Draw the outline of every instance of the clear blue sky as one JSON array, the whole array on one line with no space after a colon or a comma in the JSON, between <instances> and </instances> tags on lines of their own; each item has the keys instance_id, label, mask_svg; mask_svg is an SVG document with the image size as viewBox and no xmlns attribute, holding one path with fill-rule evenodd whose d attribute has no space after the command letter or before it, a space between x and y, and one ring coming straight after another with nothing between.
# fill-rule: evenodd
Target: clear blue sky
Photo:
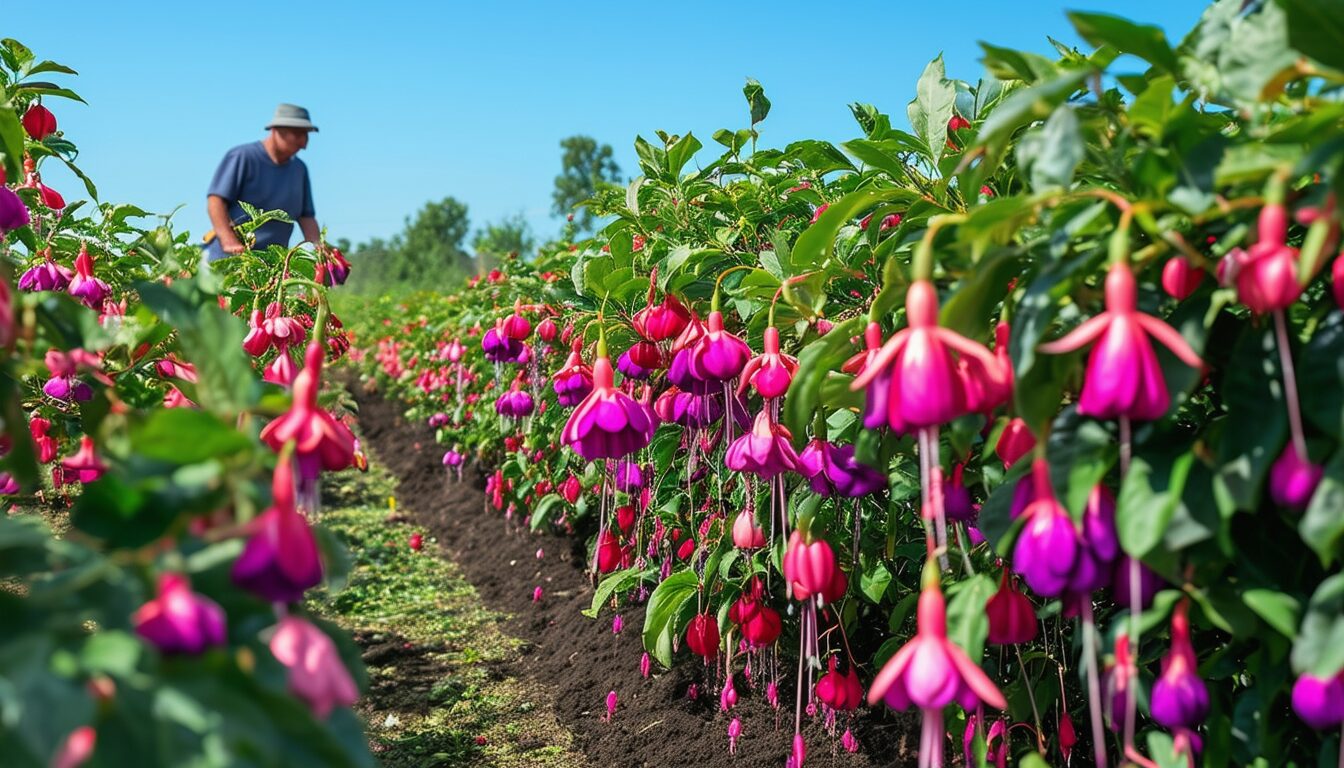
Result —
<instances>
[{"instance_id":1,"label":"clear blue sky","mask_svg":"<svg viewBox=\"0 0 1344 768\"><path fill-rule=\"evenodd\" d=\"M428 201L450 195L467 202L474 227L522 211L540 240L557 233L560 221L549 214L561 138L583 132L613 146L624 177L637 173L632 141L639 134L694 132L707 146L715 129L745 127L747 116L741 90L747 76L761 81L774 107L761 129L763 146L781 146L804 137L841 141L860 135L846 105L853 101L871 102L901 122L922 68L942 51L950 77L974 81L982 73L978 40L1050 54L1046 35L1078 45L1063 8L1108 11L1161 25L1174 43L1195 23L1205 4L1197 0L1079 0L1066 6L1047 0L928 2L753 2L567 3L264 2L242 0L226 3L77 3L67 12L9 31L37 53L76 68L81 76L63 79L90 103L49 101L105 201L130 202L159 213L186 204L174 221L197 236L205 230L204 192L220 156L233 145L260 138L277 101L307 105L320 129L302 155L313 177L318 218L332 236L361 241L398 232L405 217ZM79 183L53 164L45 180L70 198Z\"/></svg>"}]
</instances>

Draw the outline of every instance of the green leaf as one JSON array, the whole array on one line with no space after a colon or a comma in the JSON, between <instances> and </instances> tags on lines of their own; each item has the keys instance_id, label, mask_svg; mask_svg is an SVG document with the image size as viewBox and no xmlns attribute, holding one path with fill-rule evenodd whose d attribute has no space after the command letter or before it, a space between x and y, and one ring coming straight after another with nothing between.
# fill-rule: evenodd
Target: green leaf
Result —
<instances>
[{"instance_id":1,"label":"green leaf","mask_svg":"<svg viewBox=\"0 0 1344 768\"><path fill-rule=\"evenodd\" d=\"M1325 565L1333 563L1340 553L1340 545L1344 538L1344 485L1344 450L1337 452L1325 467L1322 479L1311 499L1299 525L1299 532L1303 541L1314 551Z\"/></svg>"},{"instance_id":2,"label":"green leaf","mask_svg":"<svg viewBox=\"0 0 1344 768\"><path fill-rule=\"evenodd\" d=\"M918 196L909 190L899 189L880 189L865 188L850 193L828 206L815 223L811 224L797 239L791 259L795 273L814 270L830 259L834 251L836 237L841 228L863 213L880 204L898 201L913 201Z\"/></svg>"},{"instance_id":3,"label":"green leaf","mask_svg":"<svg viewBox=\"0 0 1344 768\"><path fill-rule=\"evenodd\" d=\"M851 354L852 348L849 339L862 331L867 321L862 317L851 317L833 328L830 332L805 346L798 355L799 365L784 404L784 420L798 440L802 440L821 401L822 387L828 376Z\"/></svg>"},{"instance_id":4,"label":"green leaf","mask_svg":"<svg viewBox=\"0 0 1344 768\"><path fill-rule=\"evenodd\" d=\"M1258 588L1247 590L1241 594L1247 606L1275 630L1291 640L1297 637L1297 628L1302 608L1298 600L1290 595L1270 589Z\"/></svg>"},{"instance_id":5,"label":"green leaf","mask_svg":"<svg viewBox=\"0 0 1344 768\"><path fill-rule=\"evenodd\" d=\"M609 574L600 581L594 593L593 599L590 607L581 611L582 615L591 618L597 618L601 610L609 601L614 593L628 589L638 582L644 571L642 567L636 566Z\"/></svg>"},{"instance_id":6,"label":"green leaf","mask_svg":"<svg viewBox=\"0 0 1344 768\"><path fill-rule=\"evenodd\" d=\"M1292 47L1323 64L1344 72L1344 6L1335 0L1280 0L1286 12L1287 20L1288 42Z\"/></svg>"},{"instance_id":7,"label":"green leaf","mask_svg":"<svg viewBox=\"0 0 1344 768\"><path fill-rule=\"evenodd\" d=\"M180 355L195 364L198 376L195 400L203 407L221 416L236 415L255 403L260 391L259 378L242 347L244 328L242 321L219 308L212 295L198 291L192 279L175 282L172 288L157 283L137 282L135 288L143 303L161 319L178 330Z\"/></svg>"},{"instance_id":8,"label":"green leaf","mask_svg":"<svg viewBox=\"0 0 1344 768\"><path fill-rule=\"evenodd\" d=\"M1055 188L1067 188L1071 185L1075 169L1084 156L1086 151L1078 120L1072 108L1067 105L1060 105L1051 115L1042 127L1031 130L1021 137L1017 146L1017 161L1020 166L1027 169L1033 191L1038 193Z\"/></svg>"},{"instance_id":9,"label":"green leaf","mask_svg":"<svg viewBox=\"0 0 1344 768\"><path fill-rule=\"evenodd\" d=\"M0 153L3 157L4 167L7 177L13 179L23 179L22 161L24 154L24 132L17 113L12 109L0 107Z\"/></svg>"},{"instance_id":10,"label":"green leaf","mask_svg":"<svg viewBox=\"0 0 1344 768\"><path fill-rule=\"evenodd\" d=\"M1193 453L1183 450L1175 455L1150 452L1133 457L1117 500L1116 521L1120 542L1125 551L1135 557L1142 558L1154 550L1160 542L1181 499L1185 483L1194 459Z\"/></svg>"},{"instance_id":11,"label":"green leaf","mask_svg":"<svg viewBox=\"0 0 1344 768\"><path fill-rule=\"evenodd\" d=\"M677 621L685 606L694 599L699 587L699 580L693 571L678 571L658 585L650 596L645 612L645 620L642 636L645 648L665 667L671 668L673 641L680 629Z\"/></svg>"},{"instance_id":12,"label":"green leaf","mask_svg":"<svg viewBox=\"0 0 1344 768\"><path fill-rule=\"evenodd\" d=\"M1134 55L1174 75L1181 72L1178 60L1167 41L1164 31L1157 26L1141 24L1113 15L1073 11L1067 14L1080 36L1094 46L1109 45L1123 53Z\"/></svg>"},{"instance_id":13,"label":"green leaf","mask_svg":"<svg viewBox=\"0 0 1344 768\"><path fill-rule=\"evenodd\" d=\"M995 593L998 586L994 579L985 573L979 573L970 578L952 585L947 591L948 599L947 618L949 639L956 643L976 664L980 662L988 632L988 621L984 606Z\"/></svg>"},{"instance_id":14,"label":"green leaf","mask_svg":"<svg viewBox=\"0 0 1344 768\"><path fill-rule=\"evenodd\" d=\"M750 120L753 127L765 119L769 112L771 105L770 101L765 96L763 87L756 79L748 78L743 90L750 109Z\"/></svg>"},{"instance_id":15,"label":"green leaf","mask_svg":"<svg viewBox=\"0 0 1344 768\"><path fill-rule=\"evenodd\" d=\"M684 166L703 146L690 132L666 149L667 172L669 181L674 181L678 179Z\"/></svg>"},{"instance_id":16,"label":"green leaf","mask_svg":"<svg viewBox=\"0 0 1344 768\"><path fill-rule=\"evenodd\" d=\"M956 88L946 77L943 59L941 53L927 65L917 84L916 97L909 105L907 111L911 126L927 147L927 156L935 166L945 151L948 123L954 112Z\"/></svg>"},{"instance_id":17,"label":"green leaf","mask_svg":"<svg viewBox=\"0 0 1344 768\"><path fill-rule=\"evenodd\" d=\"M133 674L139 661L143 646L136 637L126 632L115 630L104 630L91 635L80 651L80 664L85 671L96 674L101 673L127 677Z\"/></svg>"},{"instance_id":18,"label":"green leaf","mask_svg":"<svg viewBox=\"0 0 1344 768\"><path fill-rule=\"evenodd\" d=\"M220 458L249 449L254 445L250 438L209 413L193 409L176 408L155 410L147 421L140 423L131 432L132 443L139 454L148 458L179 464L191 464L214 458Z\"/></svg>"},{"instance_id":19,"label":"green leaf","mask_svg":"<svg viewBox=\"0 0 1344 768\"><path fill-rule=\"evenodd\" d=\"M874 557L862 572L860 583L860 588L863 594L874 603L881 603L883 596L892 580L892 574L883 560Z\"/></svg>"},{"instance_id":20,"label":"green leaf","mask_svg":"<svg viewBox=\"0 0 1344 768\"><path fill-rule=\"evenodd\" d=\"M1344 574L1336 574L1322 582L1310 599L1298 638L1294 644L1291 658L1293 671L1298 674L1309 674L1321 678L1331 678L1344 668Z\"/></svg>"},{"instance_id":21,"label":"green leaf","mask_svg":"<svg viewBox=\"0 0 1344 768\"><path fill-rule=\"evenodd\" d=\"M982 146L992 146L1004 141L1017 129L1031 122L1049 117L1055 109L1081 87L1091 70L1073 69L1033 86L1015 91L1002 101L990 114L981 126L976 142Z\"/></svg>"},{"instance_id":22,"label":"green leaf","mask_svg":"<svg viewBox=\"0 0 1344 768\"><path fill-rule=\"evenodd\" d=\"M1258 505L1265 477L1286 439L1288 426L1272 323L1258 328L1247 328L1237 342L1232 352L1220 390L1228 409L1228 416L1220 420L1222 428L1216 451L1218 467L1215 488L1221 510L1252 511Z\"/></svg>"}]
</instances>

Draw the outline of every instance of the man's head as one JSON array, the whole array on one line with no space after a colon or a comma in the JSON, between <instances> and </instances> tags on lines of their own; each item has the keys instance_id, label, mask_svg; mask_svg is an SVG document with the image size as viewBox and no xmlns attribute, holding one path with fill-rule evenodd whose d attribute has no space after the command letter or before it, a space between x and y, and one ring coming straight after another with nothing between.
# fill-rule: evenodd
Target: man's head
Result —
<instances>
[{"instance_id":1,"label":"man's head","mask_svg":"<svg viewBox=\"0 0 1344 768\"><path fill-rule=\"evenodd\" d=\"M308 145L308 135L312 129L288 127L272 127L269 139L271 147L275 154L278 161L283 163L287 161Z\"/></svg>"}]
</instances>

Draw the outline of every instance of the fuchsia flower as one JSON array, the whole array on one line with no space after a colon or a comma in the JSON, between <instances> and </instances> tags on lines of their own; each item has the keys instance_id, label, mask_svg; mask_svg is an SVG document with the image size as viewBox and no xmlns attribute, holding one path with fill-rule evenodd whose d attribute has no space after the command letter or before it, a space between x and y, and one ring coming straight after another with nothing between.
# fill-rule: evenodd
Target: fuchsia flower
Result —
<instances>
[{"instance_id":1,"label":"fuchsia flower","mask_svg":"<svg viewBox=\"0 0 1344 768\"><path fill-rule=\"evenodd\" d=\"M52 424L49 420L35 415L30 422L30 431L36 448L39 462L44 464L52 461L58 456L58 445L56 440L47 434Z\"/></svg>"},{"instance_id":2,"label":"fuchsia flower","mask_svg":"<svg viewBox=\"0 0 1344 768\"><path fill-rule=\"evenodd\" d=\"M280 348L278 353L274 360L263 369L263 380L275 384L285 387L291 387L297 375L297 368L287 348Z\"/></svg>"},{"instance_id":3,"label":"fuchsia flower","mask_svg":"<svg viewBox=\"0 0 1344 768\"><path fill-rule=\"evenodd\" d=\"M1204 272L1196 267L1184 256L1175 256L1167 261L1162 270L1161 281L1164 290L1178 301L1183 300L1193 294L1202 282L1204 277Z\"/></svg>"},{"instance_id":4,"label":"fuchsia flower","mask_svg":"<svg viewBox=\"0 0 1344 768\"><path fill-rule=\"evenodd\" d=\"M1300 676L1293 686L1291 697L1292 708L1299 718L1309 726L1318 730L1329 730L1339 727L1344 721L1344 674L1338 673L1331 677L1322 679L1306 674Z\"/></svg>"},{"instance_id":5,"label":"fuchsia flower","mask_svg":"<svg viewBox=\"0 0 1344 768\"><path fill-rule=\"evenodd\" d=\"M75 261L75 274L67 288L69 294L78 299L86 306L93 309L99 309L110 293L110 287L103 281L94 276L94 261L86 247L82 246Z\"/></svg>"},{"instance_id":6,"label":"fuchsia flower","mask_svg":"<svg viewBox=\"0 0 1344 768\"><path fill-rule=\"evenodd\" d=\"M598 354L593 367L594 389L571 414L562 432L562 441L590 462L604 458L621 458L647 446L656 427L656 423L645 406L628 395L614 388L614 373L603 341L599 341Z\"/></svg>"},{"instance_id":7,"label":"fuchsia flower","mask_svg":"<svg viewBox=\"0 0 1344 768\"><path fill-rule=\"evenodd\" d=\"M272 506L248 524L250 534L242 553L234 564L231 575L234 583L272 602L298 602L307 589L321 582L322 567L315 538L307 522L295 507L295 485L290 461L280 461L274 470L272 485Z\"/></svg>"},{"instance_id":8,"label":"fuchsia flower","mask_svg":"<svg viewBox=\"0 0 1344 768\"><path fill-rule=\"evenodd\" d=\"M697 614L688 623L686 631L686 645L693 653L706 659L713 658L718 652L720 641L720 636L717 624L713 615L709 614Z\"/></svg>"},{"instance_id":9,"label":"fuchsia flower","mask_svg":"<svg viewBox=\"0 0 1344 768\"><path fill-rule=\"evenodd\" d=\"M211 646L222 645L225 641L225 613L217 603L192 591L186 577L177 573L162 573L159 578L157 597L138 608L132 617L136 632L165 654L198 654Z\"/></svg>"},{"instance_id":10,"label":"fuchsia flower","mask_svg":"<svg viewBox=\"0 0 1344 768\"><path fill-rule=\"evenodd\" d=\"M293 402L289 411L268 424L260 433L260 438L278 453L285 444L291 441L295 442L295 455L301 480L308 481L315 479L321 470L337 471L352 465L354 457L354 438L350 430L317 404L323 358L323 347L315 342L308 345L305 355L305 367L296 375L293 385Z\"/></svg>"},{"instance_id":11,"label":"fuchsia flower","mask_svg":"<svg viewBox=\"0 0 1344 768\"><path fill-rule=\"evenodd\" d=\"M733 544L740 549L757 549L765 546L766 542L764 531L755 521L750 508L743 508L736 517L732 529Z\"/></svg>"},{"instance_id":12,"label":"fuchsia flower","mask_svg":"<svg viewBox=\"0 0 1344 768\"><path fill-rule=\"evenodd\" d=\"M792 435L787 428L773 421L768 410L762 410L757 416L751 431L734 440L725 453L725 465L735 471L748 472L764 479L772 478L786 471L798 472L801 468L798 456L791 444Z\"/></svg>"},{"instance_id":13,"label":"fuchsia flower","mask_svg":"<svg viewBox=\"0 0 1344 768\"><path fill-rule=\"evenodd\" d=\"M549 343L553 342L558 334L558 327L552 318L546 316L537 326L536 330L540 339L545 342Z\"/></svg>"},{"instance_id":14,"label":"fuchsia flower","mask_svg":"<svg viewBox=\"0 0 1344 768\"><path fill-rule=\"evenodd\" d=\"M521 299L515 305L514 313L502 321L498 326L502 334L507 337L519 341L524 341L531 333L533 325L521 313Z\"/></svg>"},{"instance_id":15,"label":"fuchsia flower","mask_svg":"<svg viewBox=\"0 0 1344 768\"><path fill-rule=\"evenodd\" d=\"M282 315L282 305L277 302L273 302L268 305L265 316L261 319L261 327L268 337L270 344L281 350L290 346L301 343L305 337L305 330L302 323L298 319Z\"/></svg>"},{"instance_id":16,"label":"fuchsia flower","mask_svg":"<svg viewBox=\"0 0 1344 768\"><path fill-rule=\"evenodd\" d=\"M1025 643L1034 639L1038 633L1038 623L1034 608L1028 598L1018 590L1007 569L1003 570L1000 589L987 602L985 609L989 624L988 639L991 644L1006 645Z\"/></svg>"},{"instance_id":17,"label":"fuchsia flower","mask_svg":"<svg viewBox=\"0 0 1344 768\"><path fill-rule=\"evenodd\" d=\"M1302 287L1297 276L1299 249L1287 246L1288 211L1282 203L1268 203L1261 209L1258 220L1258 241L1248 250L1237 248L1228 253L1220 269L1224 284L1235 284L1240 301L1259 315L1287 308L1301 295Z\"/></svg>"},{"instance_id":18,"label":"fuchsia flower","mask_svg":"<svg viewBox=\"0 0 1344 768\"><path fill-rule=\"evenodd\" d=\"M11 189L0 183L0 236L4 236L9 232L15 230L28 224L30 220L28 209L19 196Z\"/></svg>"},{"instance_id":19,"label":"fuchsia flower","mask_svg":"<svg viewBox=\"0 0 1344 768\"><path fill-rule=\"evenodd\" d=\"M44 364L51 375L47 382L43 385L43 392L56 400L86 402L93 398L93 389L78 377L78 363L74 354L69 354L56 350L48 350L44 357Z\"/></svg>"},{"instance_id":20,"label":"fuchsia flower","mask_svg":"<svg viewBox=\"0 0 1344 768\"><path fill-rule=\"evenodd\" d=\"M502 416L519 419L532 415L534 408L533 399L529 393L521 388L521 383L516 380L511 388L496 399L495 406L496 412Z\"/></svg>"},{"instance_id":21,"label":"fuchsia flower","mask_svg":"<svg viewBox=\"0 0 1344 768\"><path fill-rule=\"evenodd\" d=\"M80 446L76 453L62 460L61 465L62 475L66 482L75 481L84 484L95 482L106 472L107 467L96 454L94 442L90 436L84 434L80 441Z\"/></svg>"},{"instance_id":22,"label":"fuchsia flower","mask_svg":"<svg viewBox=\"0 0 1344 768\"><path fill-rule=\"evenodd\" d=\"M1033 463L1030 490L1033 498L1023 511L1026 521L1014 545L1012 558L1014 569L1032 590L1043 597L1057 597L1065 592L1080 557L1081 542L1079 534L1068 513L1057 501L1051 484L1048 462L1039 458Z\"/></svg>"},{"instance_id":23,"label":"fuchsia flower","mask_svg":"<svg viewBox=\"0 0 1344 768\"><path fill-rule=\"evenodd\" d=\"M616 489L624 493L631 493L645 486L645 473L637 462L625 460L620 460L616 464L613 474Z\"/></svg>"},{"instance_id":24,"label":"fuchsia flower","mask_svg":"<svg viewBox=\"0 0 1344 768\"><path fill-rule=\"evenodd\" d=\"M1010 467L1033 449L1036 443L1036 438L1022 418L1012 418L1001 433L994 451L1003 463L1005 469Z\"/></svg>"},{"instance_id":25,"label":"fuchsia flower","mask_svg":"<svg viewBox=\"0 0 1344 768\"><path fill-rule=\"evenodd\" d=\"M739 718L735 717L730 722L728 726L729 750L730 755L736 755L737 743L742 731L742 724Z\"/></svg>"},{"instance_id":26,"label":"fuchsia flower","mask_svg":"<svg viewBox=\"0 0 1344 768\"><path fill-rule=\"evenodd\" d=\"M666 294L662 303L654 306L653 299L655 291L657 273L655 268L650 277L650 285L645 308L636 313L632 319L635 330L644 338L653 342L659 342L674 338L683 332L691 320L691 312L671 294Z\"/></svg>"},{"instance_id":27,"label":"fuchsia flower","mask_svg":"<svg viewBox=\"0 0 1344 768\"><path fill-rule=\"evenodd\" d=\"M91 726L85 725L76 728L68 734L62 742L53 756L49 768L78 768L86 763L93 755L97 739L97 731Z\"/></svg>"},{"instance_id":28,"label":"fuchsia flower","mask_svg":"<svg viewBox=\"0 0 1344 768\"><path fill-rule=\"evenodd\" d=\"M827 541L821 538L811 539L810 534L806 538L800 530L795 529L791 534L782 564L782 569L790 594L801 602L806 602L816 595L822 604L835 602L844 596L848 585L847 578L841 569L833 549Z\"/></svg>"},{"instance_id":29,"label":"fuchsia flower","mask_svg":"<svg viewBox=\"0 0 1344 768\"><path fill-rule=\"evenodd\" d=\"M483 333L481 345L487 360L493 362L518 362L527 356L527 345L522 341L508 337L496 326Z\"/></svg>"},{"instance_id":30,"label":"fuchsia flower","mask_svg":"<svg viewBox=\"0 0 1344 768\"><path fill-rule=\"evenodd\" d=\"M748 386L753 387L765 400L782 397L788 389L799 366L795 357L781 354L780 350L778 329L773 325L766 328L764 334L764 351L751 359L742 371L738 391L740 396Z\"/></svg>"},{"instance_id":31,"label":"fuchsia flower","mask_svg":"<svg viewBox=\"0 0 1344 768\"><path fill-rule=\"evenodd\" d=\"M968 413L982 413L989 419L992 412L997 408L1008 403L1012 396L1014 377L1008 353L1008 346L1011 333L1010 325L1001 321L995 328L996 345L992 354L997 365L993 368L987 368L981 356L961 355L957 363L957 370L965 396L965 408Z\"/></svg>"},{"instance_id":32,"label":"fuchsia flower","mask_svg":"<svg viewBox=\"0 0 1344 768\"><path fill-rule=\"evenodd\" d=\"M814 438L798 457L799 472L808 478L813 491L824 496L837 495L848 498L862 497L886 489L889 481L884 474L857 461L855 457L855 446L851 444L837 446L825 440Z\"/></svg>"},{"instance_id":33,"label":"fuchsia flower","mask_svg":"<svg viewBox=\"0 0 1344 768\"><path fill-rule=\"evenodd\" d=\"M621 546L619 538L609 529L602 531L597 540L596 555L597 571L602 574L612 573L619 568L629 551Z\"/></svg>"},{"instance_id":34,"label":"fuchsia flower","mask_svg":"<svg viewBox=\"0 0 1344 768\"><path fill-rule=\"evenodd\" d=\"M723 330L723 314L716 309L709 314L706 331L689 349L688 363L692 375L700 381L710 383L728 382L742 373L751 355L750 347L737 336Z\"/></svg>"},{"instance_id":35,"label":"fuchsia flower","mask_svg":"<svg viewBox=\"0 0 1344 768\"><path fill-rule=\"evenodd\" d=\"M764 602L765 598L763 586L758 577L753 577L750 583L739 598L729 608L728 619L740 627L743 637L751 648L761 648L774 642L780 635L782 628L782 621L779 613Z\"/></svg>"},{"instance_id":36,"label":"fuchsia flower","mask_svg":"<svg viewBox=\"0 0 1344 768\"><path fill-rule=\"evenodd\" d=\"M1138 311L1136 282L1127 264L1117 261L1110 267L1105 283L1105 311L1085 322L1061 339L1042 345L1039 350L1047 354L1061 354L1079 349L1098 339L1089 356L1078 412L1101 419L1127 417L1138 420L1153 420L1165 415L1171 401L1149 336L1155 338L1187 365L1200 370L1202 362L1179 334L1162 320Z\"/></svg>"},{"instance_id":37,"label":"fuchsia flower","mask_svg":"<svg viewBox=\"0 0 1344 768\"><path fill-rule=\"evenodd\" d=\"M74 275L72 271L54 261L50 249L45 249L43 261L26 270L20 278L18 284L19 289L27 292L50 291L65 291Z\"/></svg>"},{"instance_id":38,"label":"fuchsia flower","mask_svg":"<svg viewBox=\"0 0 1344 768\"><path fill-rule=\"evenodd\" d=\"M985 763L989 768L1006 768L1009 754L1008 745L1008 728L1005 720L997 717L989 726L985 734L985 744L986 748ZM974 743L980 720L979 714L973 714L968 718L963 737L963 745L967 767L976 765L974 754Z\"/></svg>"},{"instance_id":39,"label":"fuchsia flower","mask_svg":"<svg viewBox=\"0 0 1344 768\"><path fill-rule=\"evenodd\" d=\"M1204 720L1209 710L1209 697L1206 685L1199 677L1197 671L1198 663L1191 643L1188 615L1188 597L1178 603L1172 617L1170 651L1163 659L1161 673L1153 685L1150 700L1151 715L1158 723L1171 730L1193 730Z\"/></svg>"},{"instance_id":40,"label":"fuchsia flower","mask_svg":"<svg viewBox=\"0 0 1344 768\"><path fill-rule=\"evenodd\" d=\"M634 360L632 354L632 350L628 350L617 359L616 369L628 380L643 381L649 377L651 370L641 365Z\"/></svg>"},{"instance_id":41,"label":"fuchsia flower","mask_svg":"<svg viewBox=\"0 0 1344 768\"><path fill-rule=\"evenodd\" d=\"M1298 511L1305 510L1322 478L1324 473L1323 467L1298 454L1294 442L1290 441L1279 458L1272 464L1269 481L1270 495L1276 504L1287 509Z\"/></svg>"},{"instance_id":42,"label":"fuchsia flower","mask_svg":"<svg viewBox=\"0 0 1344 768\"><path fill-rule=\"evenodd\" d=\"M863 701L863 691L859 679L852 665L842 674L837 669L838 656L832 655L828 663L828 671L816 683L816 697L835 711L852 711L857 709Z\"/></svg>"},{"instance_id":43,"label":"fuchsia flower","mask_svg":"<svg viewBox=\"0 0 1344 768\"><path fill-rule=\"evenodd\" d=\"M906 301L908 327L896 333L874 354L866 357L862 371L851 385L852 390L869 389L864 426L875 427L884 422L898 432L945 423L967 413L967 397L953 354L973 358L993 387L1001 387L1009 375L988 350L955 332L937 325L938 302L935 288L930 280L916 280L908 289ZM870 352L873 339L869 338Z\"/></svg>"},{"instance_id":44,"label":"fuchsia flower","mask_svg":"<svg viewBox=\"0 0 1344 768\"><path fill-rule=\"evenodd\" d=\"M578 405L591 393L593 386L593 370L582 362L580 354L582 346L581 340L576 340L564 365L553 376L553 388L556 393L559 404L565 407L572 407Z\"/></svg>"},{"instance_id":45,"label":"fuchsia flower","mask_svg":"<svg viewBox=\"0 0 1344 768\"><path fill-rule=\"evenodd\" d=\"M334 643L327 634L307 620L293 615L282 618L269 644L272 655L288 669L288 685L290 692L306 703L319 720L325 719L335 707L350 707L358 700L358 690L349 672L344 665Z\"/></svg>"}]
</instances>

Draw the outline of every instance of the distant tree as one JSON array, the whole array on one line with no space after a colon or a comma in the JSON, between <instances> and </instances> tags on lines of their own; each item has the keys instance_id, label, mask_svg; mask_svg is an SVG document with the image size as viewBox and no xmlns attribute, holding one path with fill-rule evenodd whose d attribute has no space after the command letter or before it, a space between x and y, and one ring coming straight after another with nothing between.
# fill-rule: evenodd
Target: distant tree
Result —
<instances>
[{"instance_id":1,"label":"distant tree","mask_svg":"<svg viewBox=\"0 0 1344 768\"><path fill-rule=\"evenodd\" d=\"M368 242L354 247L349 251L342 250L352 262L352 269L348 285L353 292L366 293L379 293L395 286L395 276L405 271L401 263L403 256L400 236L395 236L389 241L374 237Z\"/></svg>"},{"instance_id":2,"label":"distant tree","mask_svg":"<svg viewBox=\"0 0 1344 768\"><path fill-rule=\"evenodd\" d=\"M614 154L610 145L604 144L600 145L590 136L576 135L561 140L562 156L562 173L555 178L555 188L553 194L553 213L559 217L574 213L576 223L581 230L590 230L595 216L586 207L576 211L575 206L592 197L601 187L618 184L620 170L614 159Z\"/></svg>"},{"instance_id":3,"label":"distant tree","mask_svg":"<svg viewBox=\"0 0 1344 768\"><path fill-rule=\"evenodd\" d=\"M442 284L445 280L453 280L474 272L471 255L465 250L464 241L470 229L467 205L451 197L447 197L440 201L426 204L413 219L408 217L402 238L403 272L397 277L404 282L425 286Z\"/></svg>"},{"instance_id":4,"label":"distant tree","mask_svg":"<svg viewBox=\"0 0 1344 768\"><path fill-rule=\"evenodd\" d=\"M339 250L344 254L350 254L354 249L354 244L348 238L340 237L331 242L330 245Z\"/></svg>"},{"instance_id":5,"label":"distant tree","mask_svg":"<svg viewBox=\"0 0 1344 768\"><path fill-rule=\"evenodd\" d=\"M482 229L477 231L472 240L472 248L478 259L487 256L501 256L516 252L521 258L529 255L534 246L534 239L522 212L505 217L495 223L488 224Z\"/></svg>"}]
</instances>

